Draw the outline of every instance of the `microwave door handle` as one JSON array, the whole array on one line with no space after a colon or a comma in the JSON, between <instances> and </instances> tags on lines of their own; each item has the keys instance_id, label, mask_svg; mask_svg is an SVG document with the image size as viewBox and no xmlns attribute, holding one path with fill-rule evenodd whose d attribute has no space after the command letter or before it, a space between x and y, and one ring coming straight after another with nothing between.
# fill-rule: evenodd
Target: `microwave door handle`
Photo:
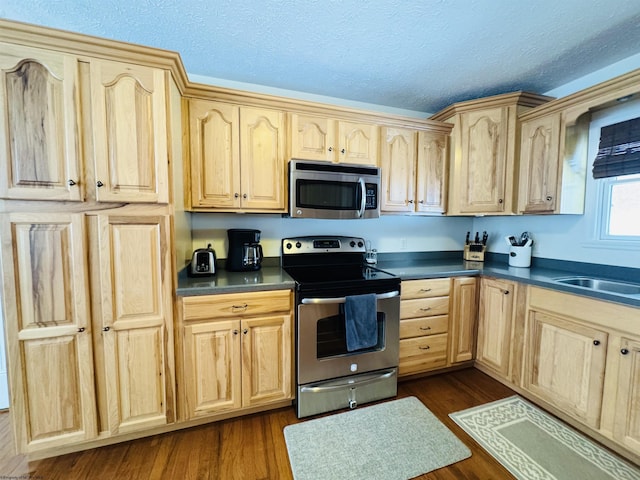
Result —
<instances>
[{"instance_id":1,"label":"microwave door handle","mask_svg":"<svg viewBox=\"0 0 640 480\"><path fill-rule=\"evenodd\" d=\"M361 193L361 203L360 208L358 212L358 217L363 217L365 212L366 204L366 187L364 179L361 176L358 181L360 185Z\"/></svg>"},{"instance_id":2,"label":"microwave door handle","mask_svg":"<svg viewBox=\"0 0 640 480\"><path fill-rule=\"evenodd\" d=\"M303 298L301 301L302 304L338 304L346 302L346 297L334 297L332 298ZM395 297L400 295L400 292L396 290L376 295L376 300L381 300Z\"/></svg>"}]
</instances>

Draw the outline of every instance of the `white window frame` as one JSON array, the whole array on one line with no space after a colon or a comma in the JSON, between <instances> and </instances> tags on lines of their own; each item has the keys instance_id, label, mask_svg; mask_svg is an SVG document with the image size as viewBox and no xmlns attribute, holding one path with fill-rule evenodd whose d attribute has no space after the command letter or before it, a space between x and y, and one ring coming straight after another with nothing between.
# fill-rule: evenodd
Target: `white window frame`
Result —
<instances>
[{"instance_id":1,"label":"white window frame","mask_svg":"<svg viewBox=\"0 0 640 480\"><path fill-rule=\"evenodd\" d=\"M611 208L611 198L613 186L631 181L638 181L638 178L631 179L623 177L618 177L604 178L596 181L597 185L598 205L595 226L595 238L597 242L602 242L608 247L626 249L636 249L640 248L640 235L610 235L608 231Z\"/></svg>"}]
</instances>

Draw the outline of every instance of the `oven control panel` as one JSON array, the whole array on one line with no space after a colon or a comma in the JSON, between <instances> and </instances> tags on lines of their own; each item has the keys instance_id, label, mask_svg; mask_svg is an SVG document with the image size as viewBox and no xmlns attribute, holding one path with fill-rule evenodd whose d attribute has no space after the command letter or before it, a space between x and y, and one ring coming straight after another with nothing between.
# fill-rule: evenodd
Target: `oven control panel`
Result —
<instances>
[{"instance_id":1,"label":"oven control panel","mask_svg":"<svg viewBox=\"0 0 640 480\"><path fill-rule=\"evenodd\" d=\"M282 251L283 255L318 253L363 253L366 251L365 240L357 237L335 236L309 236L305 237L299 237L287 238L282 240Z\"/></svg>"}]
</instances>

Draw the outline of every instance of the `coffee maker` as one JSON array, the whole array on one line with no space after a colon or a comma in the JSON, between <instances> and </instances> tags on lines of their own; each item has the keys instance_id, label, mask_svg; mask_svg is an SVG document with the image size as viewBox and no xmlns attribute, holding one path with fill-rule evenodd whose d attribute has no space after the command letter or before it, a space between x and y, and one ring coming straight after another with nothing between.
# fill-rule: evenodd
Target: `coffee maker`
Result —
<instances>
[{"instance_id":1,"label":"coffee maker","mask_svg":"<svg viewBox=\"0 0 640 480\"><path fill-rule=\"evenodd\" d=\"M262 246L259 244L261 231L249 229L227 229L228 239L228 253L226 261L226 269L230 271L254 271L260 269L263 257Z\"/></svg>"}]
</instances>

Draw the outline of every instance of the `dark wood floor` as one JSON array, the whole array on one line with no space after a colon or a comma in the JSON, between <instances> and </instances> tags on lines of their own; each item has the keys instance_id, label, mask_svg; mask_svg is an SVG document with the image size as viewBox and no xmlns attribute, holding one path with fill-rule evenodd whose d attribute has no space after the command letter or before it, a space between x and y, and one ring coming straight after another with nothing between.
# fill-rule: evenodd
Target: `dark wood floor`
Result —
<instances>
[{"instance_id":1,"label":"dark wood floor","mask_svg":"<svg viewBox=\"0 0 640 480\"><path fill-rule=\"evenodd\" d=\"M0 446L0 478L20 478L36 480L117 479L244 479L248 480L267 479L292 479L283 432L285 425L301 422L296 417L293 407L273 411L215 423L203 426L39 461L27 462L25 458L11 454L11 435L8 413L0 414L0 435L3 440ZM513 391L475 369L459 371L400 383L398 397L416 396L471 449L473 455L468 459L416 478L435 480L463 480L514 479L505 469L483 450L448 417L450 413L513 395Z\"/></svg>"}]
</instances>

